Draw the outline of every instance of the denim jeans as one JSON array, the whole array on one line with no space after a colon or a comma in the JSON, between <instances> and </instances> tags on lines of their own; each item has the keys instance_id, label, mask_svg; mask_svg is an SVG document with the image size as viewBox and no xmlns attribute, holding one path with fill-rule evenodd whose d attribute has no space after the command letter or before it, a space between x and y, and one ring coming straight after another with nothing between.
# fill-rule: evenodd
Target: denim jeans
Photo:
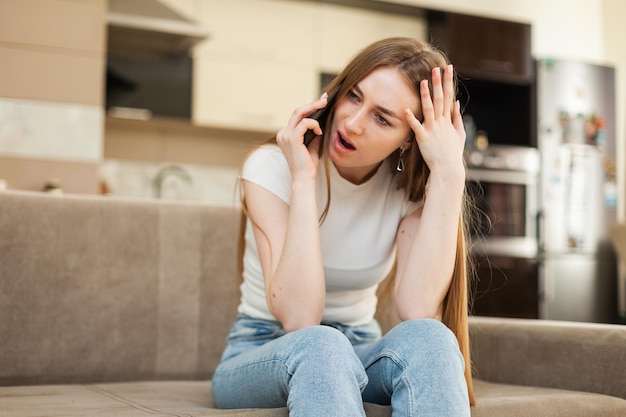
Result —
<instances>
[{"instance_id":1,"label":"denim jeans","mask_svg":"<svg viewBox=\"0 0 626 417\"><path fill-rule=\"evenodd\" d=\"M288 407L290 417L340 417L365 416L363 402L391 405L394 417L440 416L451 417L470 416L470 411L464 372L464 362L454 334L438 320L418 319L402 322L382 337L377 321L359 326L344 326L333 322L285 333L278 322L255 319L241 314L231 328L226 349L213 377L212 390L218 408L259 408Z\"/></svg>"}]
</instances>

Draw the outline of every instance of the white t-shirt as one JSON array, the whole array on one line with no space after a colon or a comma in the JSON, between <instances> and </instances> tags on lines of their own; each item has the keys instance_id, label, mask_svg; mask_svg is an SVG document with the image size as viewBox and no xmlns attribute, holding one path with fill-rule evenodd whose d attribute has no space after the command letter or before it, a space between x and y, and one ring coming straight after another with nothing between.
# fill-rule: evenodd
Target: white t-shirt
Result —
<instances>
[{"instance_id":1,"label":"white t-shirt","mask_svg":"<svg viewBox=\"0 0 626 417\"><path fill-rule=\"evenodd\" d=\"M377 302L376 291L379 283L387 276L394 262L396 233L400 222L408 214L419 207L422 203L411 203L405 198L403 190L397 188L393 177L387 165L381 166L373 177L363 184L355 185L341 177L330 162L331 203L325 220L320 227L320 236L326 287L326 303L322 321L354 325L365 324L373 319ZM254 152L244 164L242 178L265 188L289 204L291 195L291 176L286 159L277 145L265 145ZM252 227L248 219L245 236L244 269L241 289L242 297L238 311L249 316L270 320L275 320L268 307L265 295L264 281ZM325 170L321 162L317 177L317 193L318 215L322 213L326 203L326 189Z\"/></svg>"}]
</instances>

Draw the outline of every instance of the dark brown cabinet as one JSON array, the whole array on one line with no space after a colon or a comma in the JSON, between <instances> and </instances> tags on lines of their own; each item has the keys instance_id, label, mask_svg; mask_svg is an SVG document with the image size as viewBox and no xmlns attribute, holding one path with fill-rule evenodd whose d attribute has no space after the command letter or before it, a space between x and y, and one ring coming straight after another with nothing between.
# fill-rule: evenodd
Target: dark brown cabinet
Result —
<instances>
[{"instance_id":1,"label":"dark brown cabinet","mask_svg":"<svg viewBox=\"0 0 626 417\"><path fill-rule=\"evenodd\" d=\"M469 15L431 10L427 12L427 17L431 43L446 53L458 73L459 92L458 96L465 120L470 120L475 132L480 131L482 137L487 137L490 144L536 147L535 121L535 73L534 60L531 54L531 26L528 24ZM472 132L466 127L470 141Z\"/></svg>"},{"instance_id":2,"label":"dark brown cabinet","mask_svg":"<svg viewBox=\"0 0 626 417\"><path fill-rule=\"evenodd\" d=\"M445 50L455 65L458 72L465 76L480 79L524 84L531 83L533 79L533 68L531 54L531 25L522 23L500 20L477 16L431 11L428 15L428 20L431 42Z\"/></svg>"},{"instance_id":3,"label":"dark brown cabinet","mask_svg":"<svg viewBox=\"0 0 626 417\"><path fill-rule=\"evenodd\" d=\"M476 281L472 282L473 304L472 313L476 315L519 318L539 318L538 262L534 259L499 256L476 256L473 261L477 276Z\"/></svg>"}]
</instances>

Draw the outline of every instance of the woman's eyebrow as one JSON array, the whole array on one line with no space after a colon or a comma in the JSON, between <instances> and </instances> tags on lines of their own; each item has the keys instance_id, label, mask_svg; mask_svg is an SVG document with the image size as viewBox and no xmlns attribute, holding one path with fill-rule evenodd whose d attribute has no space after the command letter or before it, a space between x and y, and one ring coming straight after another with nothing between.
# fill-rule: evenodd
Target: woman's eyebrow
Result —
<instances>
[{"instance_id":1,"label":"woman's eyebrow","mask_svg":"<svg viewBox=\"0 0 626 417\"><path fill-rule=\"evenodd\" d=\"M382 113L383 113L389 116L397 119L401 119L395 112L385 107L378 105L374 106ZM354 87L354 88L357 93L362 96L364 94L357 83Z\"/></svg>"}]
</instances>

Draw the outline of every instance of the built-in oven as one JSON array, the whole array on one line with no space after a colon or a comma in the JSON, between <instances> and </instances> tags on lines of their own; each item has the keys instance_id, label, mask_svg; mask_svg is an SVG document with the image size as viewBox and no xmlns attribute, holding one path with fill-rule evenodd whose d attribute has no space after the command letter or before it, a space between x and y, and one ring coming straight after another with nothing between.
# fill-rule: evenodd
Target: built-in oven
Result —
<instances>
[{"instance_id":1,"label":"built-in oven","mask_svg":"<svg viewBox=\"0 0 626 417\"><path fill-rule=\"evenodd\" d=\"M484 150L471 150L466 153L467 179L466 186L470 200L470 234L472 238L472 256L477 278L474 288L474 314L481 315L534 318L538 317L538 264L539 242L538 234L539 192L539 154L537 148L499 145L493 145Z\"/></svg>"}]
</instances>

